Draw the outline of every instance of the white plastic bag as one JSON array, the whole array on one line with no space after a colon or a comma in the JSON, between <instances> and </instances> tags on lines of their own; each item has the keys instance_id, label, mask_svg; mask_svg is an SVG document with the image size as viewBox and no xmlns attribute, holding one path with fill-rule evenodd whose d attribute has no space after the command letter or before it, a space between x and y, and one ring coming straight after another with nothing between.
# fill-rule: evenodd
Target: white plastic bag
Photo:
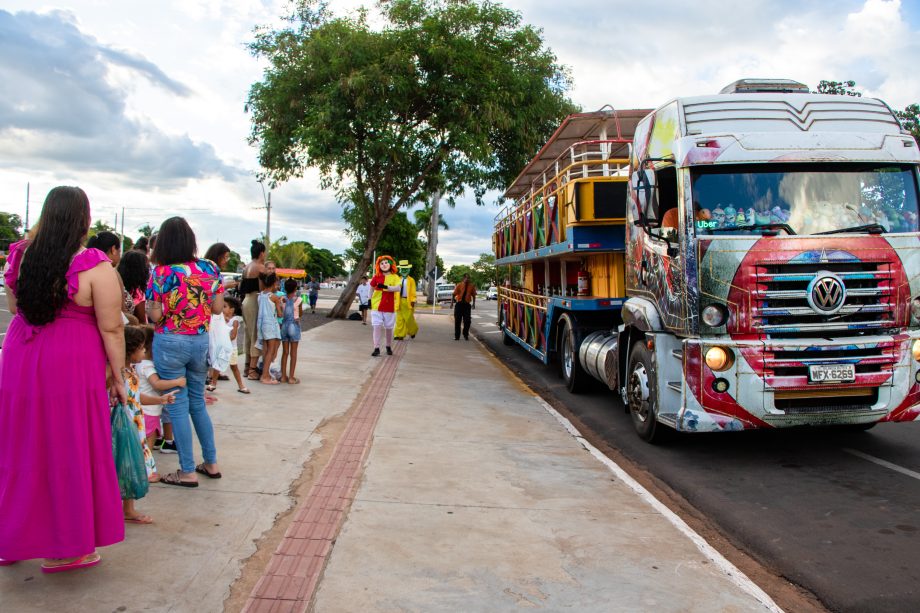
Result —
<instances>
[{"instance_id":1,"label":"white plastic bag","mask_svg":"<svg viewBox=\"0 0 920 613\"><path fill-rule=\"evenodd\" d=\"M221 372L225 371L229 366L230 358L234 349L230 336L231 329L227 324L222 314L216 314L211 316L209 334L209 364L211 368Z\"/></svg>"}]
</instances>

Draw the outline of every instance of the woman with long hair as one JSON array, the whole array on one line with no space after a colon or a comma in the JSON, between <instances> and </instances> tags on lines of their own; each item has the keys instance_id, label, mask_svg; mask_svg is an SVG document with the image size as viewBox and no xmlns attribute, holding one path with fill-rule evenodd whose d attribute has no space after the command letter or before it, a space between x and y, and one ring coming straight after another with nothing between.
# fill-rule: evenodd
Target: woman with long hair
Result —
<instances>
[{"instance_id":1,"label":"woman with long hair","mask_svg":"<svg viewBox=\"0 0 920 613\"><path fill-rule=\"evenodd\" d=\"M89 202L85 193L77 187L56 187L48 193L39 220L27 239L11 245L6 277L8 310L14 315L5 337L0 377L0 564L43 557L42 572L52 573L97 565L101 559L95 548L123 541L124 531L119 490L112 452L109 400L127 401L121 370L125 361L120 282L106 254L96 249L82 247L90 225Z\"/></svg>"},{"instance_id":2,"label":"woman with long hair","mask_svg":"<svg viewBox=\"0 0 920 613\"><path fill-rule=\"evenodd\" d=\"M198 487L197 473L213 478L220 478L213 426L207 411L204 392L208 369L209 330L211 314L222 312L222 292L219 270L214 262L196 257L197 250L195 234L184 218L174 217L162 222L151 259L157 264L148 282L147 299L147 318L156 324L153 345L153 356L156 372L161 378L170 379L186 378L187 386L176 391L175 401L168 409L179 457L180 471L161 477L161 483L187 487ZM194 427L205 462L195 466L194 460L191 423Z\"/></svg>"},{"instance_id":3,"label":"woman with long hair","mask_svg":"<svg viewBox=\"0 0 920 613\"><path fill-rule=\"evenodd\" d=\"M259 376L256 370L260 350L254 346L258 336L257 323L259 311L259 296L260 290L259 277L267 272L265 265L266 253L266 245L258 240L251 240L251 261L243 270L239 292L242 303L245 334L244 338L245 346L245 362L243 375L252 380L258 380Z\"/></svg>"},{"instance_id":4,"label":"woman with long hair","mask_svg":"<svg viewBox=\"0 0 920 613\"><path fill-rule=\"evenodd\" d=\"M150 273L149 263L146 255L142 251L130 250L124 253L117 267L118 272L122 280L125 292L131 297L133 305L132 313L137 319L139 324L147 324L145 295Z\"/></svg>"}]
</instances>

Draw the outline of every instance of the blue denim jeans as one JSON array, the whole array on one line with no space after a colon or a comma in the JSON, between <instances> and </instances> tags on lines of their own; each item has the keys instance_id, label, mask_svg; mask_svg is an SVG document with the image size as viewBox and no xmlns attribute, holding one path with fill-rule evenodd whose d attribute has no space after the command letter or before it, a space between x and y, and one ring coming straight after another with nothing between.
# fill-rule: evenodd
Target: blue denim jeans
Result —
<instances>
[{"instance_id":1,"label":"blue denim jeans","mask_svg":"<svg viewBox=\"0 0 920 613\"><path fill-rule=\"evenodd\" d=\"M187 384L185 388L177 388L175 402L167 408L173 427L181 471L191 474L195 469L191 424L193 424L202 450L205 463L216 463L217 457L213 426L207 411L204 395L208 366L209 335L205 334L192 335L156 333L153 342L153 359L157 374L162 379L173 379L186 376Z\"/></svg>"}]
</instances>

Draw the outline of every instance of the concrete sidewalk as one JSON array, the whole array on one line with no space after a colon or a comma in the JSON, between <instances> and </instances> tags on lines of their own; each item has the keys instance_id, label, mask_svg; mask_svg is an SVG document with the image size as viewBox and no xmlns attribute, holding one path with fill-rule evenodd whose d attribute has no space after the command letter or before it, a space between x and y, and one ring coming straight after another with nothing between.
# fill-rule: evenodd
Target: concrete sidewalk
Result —
<instances>
[{"instance_id":1,"label":"concrete sidewalk","mask_svg":"<svg viewBox=\"0 0 920 613\"><path fill-rule=\"evenodd\" d=\"M0 610L21 611L306 611L496 611L521 609L611 611L764 611L776 607L738 572L696 543L619 475L593 457L537 399L475 341L454 341L451 317L420 315L419 338L398 344L394 357L370 358L370 326L341 320L306 332L300 347L302 385L265 387L252 383L253 395L235 394L233 382L221 382L220 401L211 411L216 424L223 480L203 482L196 491L156 485L137 508L155 517L154 526L129 526L126 542L103 550L104 562L99 568L68 575L42 576L35 561L0 569ZM175 468L175 456L158 455L162 473Z\"/></svg>"}]
</instances>

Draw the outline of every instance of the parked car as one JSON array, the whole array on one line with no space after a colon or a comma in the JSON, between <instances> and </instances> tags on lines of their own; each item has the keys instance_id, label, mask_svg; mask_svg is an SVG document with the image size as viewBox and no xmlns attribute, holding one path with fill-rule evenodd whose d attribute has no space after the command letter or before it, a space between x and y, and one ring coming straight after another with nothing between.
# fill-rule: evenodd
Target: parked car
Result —
<instances>
[{"instance_id":1,"label":"parked car","mask_svg":"<svg viewBox=\"0 0 920 613\"><path fill-rule=\"evenodd\" d=\"M239 298L238 286L242 278L242 273L221 272L222 283L226 289L227 294ZM234 282L236 284L231 283L232 287L228 289L228 282Z\"/></svg>"},{"instance_id":2,"label":"parked car","mask_svg":"<svg viewBox=\"0 0 920 613\"><path fill-rule=\"evenodd\" d=\"M498 292L496 286L490 286L486 293L486 300L498 300Z\"/></svg>"},{"instance_id":3,"label":"parked car","mask_svg":"<svg viewBox=\"0 0 920 613\"><path fill-rule=\"evenodd\" d=\"M451 283L444 284L436 284L436 302L445 301L451 301L453 297L453 292L455 288L455 285Z\"/></svg>"}]
</instances>

